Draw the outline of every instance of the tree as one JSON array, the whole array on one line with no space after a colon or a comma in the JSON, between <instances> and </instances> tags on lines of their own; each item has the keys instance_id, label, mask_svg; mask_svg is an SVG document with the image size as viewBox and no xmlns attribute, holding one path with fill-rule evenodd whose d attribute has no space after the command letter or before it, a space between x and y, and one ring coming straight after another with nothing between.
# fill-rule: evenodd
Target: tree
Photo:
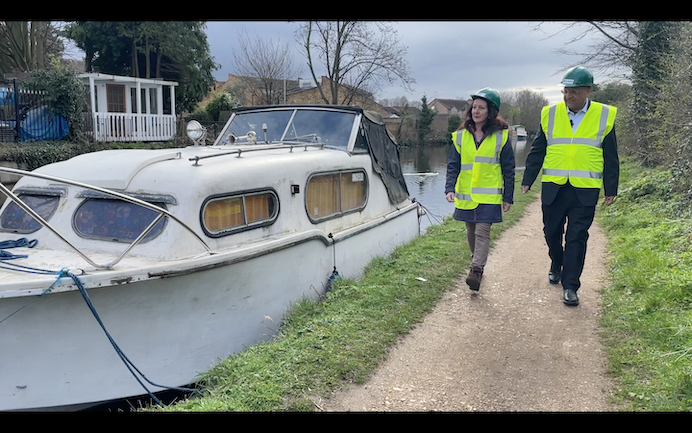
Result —
<instances>
[{"instance_id":1,"label":"tree","mask_svg":"<svg viewBox=\"0 0 692 433\"><path fill-rule=\"evenodd\" d=\"M505 99L503 99L502 109L507 110L502 116L513 124L519 124L524 126L529 135L535 135L540 124L541 109L550 103L542 94L526 89L522 89L510 93L506 95L507 106L505 109ZM510 116L505 113L512 113Z\"/></svg>"},{"instance_id":2,"label":"tree","mask_svg":"<svg viewBox=\"0 0 692 433\"><path fill-rule=\"evenodd\" d=\"M246 88L260 104L282 104L285 99L284 85L286 80L295 78L299 73L299 69L294 66L288 44L275 43L271 40L267 43L260 38L250 41L246 35L240 35L238 39L240 51L234 52L235 70L236 74L244 83Z\"/></svg>"},{"instance_id":3,"label":"tree","mask_svg":"<svg viewBox=\"0 0 692 433\"><path fill-rule=\"evenodd\" d=\"M656 103L657 109L651 120L656 126L652 131L653 147L659 154L658 161L671 169L673 189L682 194L688 207L692 201L692 178L690 174L692 170L692 125L689 120L692 116L692 23L686 22L680 25L676 37L670 41L671 51L669 56L661 62L663 75L658 84L660 92L660 97Z\"/></svg>"},{"instance_id":4,"label":"tree","mask_svg":"<svg viewBox=\"0 0 692 433\"><path fill-rule=\"evenodd\" d=\"M25 84L28 89L43 92L45 101L52 111L65 117L69 126L70 139L75 140L83 130L83 118L82 113L86 97L86 90L77 73L62 65L57 58L53 58L48 68L33 71L32 76Z\"/></svg>"},{"instance_id":5,"label":"tree","mask_svg":"<svg viewBox=\"0 0 692 433\"><path fill-rule=\"evenodd\" d=\"M564 47L557 50L558 53L581 58L576 64L568 65L565 69L578 64L590 68L596 75L609 75L613 73L620 73L625 79L630 69L629 63L631 57L638 47L640 35L639 22L635 21L578 21L564 24L562 31L579 30L576 36L565 42ZM592 35L600 35L582 51L577 51L571 48L577 42ZM535 29L541 31L541 23Z\"/></svg>"},{"instance_id":6,"label":"tree","mask_svg":"<svg viewBox=\"0 0 692 433\"><path fill-rule=\"evenodd\" d=\"M419 116L417 125L418 137L418 144L423 145L427 137L430 133L432 129L432 121L435 116L435 112L429 108L427 101L427 97L424 95L421 99L422 105L421 112Z\"/></svg>"},{"instance_id":7,"label":"tree","mask_svg":"<svg viewBox=\"0 0 692 433\"><path fill-rule=\"evenodd\" d=\"M234 97L232 93L225 91L220 92L216 92L206 106L205 111L210 118L215 121L219 121L220 115L222 111L229 111L238 106L238 101Z\"/></svg>"},{"instance_id":8,"label":"tree","mask_svg":"<svg viewBox=\"0 0 692 433\"><path fill-rule=\"evenodd\" d=\"M327 104L349 104L359 92L368 91L385 82L390 84L399 79L408 90L415 81L409 76L409 68L406 58L407 48L401 45L396 32L390 23L353 21L310 21L300 24L295 37L300 43L313 79L318 83L317 70L325 69L330 82L329 90L318 86L323 101Z\"/></svg>"},{"instance_id":9,"label":"tree","mask_svg":"<svg viewBox=\"0 0 692 433\"><path fill-rule=\"evenodd\" d=\"M0 75L13 72L28 72L38 69L44 69L49 65L51 56L60 57L64 47L58 36L57 29L48 21L0 21Z\"/></svg>"},{"instance_id":10,"label":"tree","mask_svg":"<svg viewBox=\"0 0 692 433\"><path fill-rule=\"evenodd\" d=\"M458 130L462 123L462 120L460 116L456 114L449 116L448 121L448 125L446 137L445 143L449 144L453 144L452 137L452 133Z\"/></svg>"},{"instance_id":11,"label":"tree","mask_svg":"<svg viewBox=\"0 0 692 433\"><path fill-rule=\"evenodd\" d=\"M78 48L85 52L85 67L87 72L99 72L118 75L126 75L143 78L156 78L179 82L176 92L176 109L180 112L193 110L196 105L206 95L214 83L212 71L218 67L210 55L204 23L198 21L142 22L132 21L116 22L77 21L69 24L64 31L64 35L74 41Z\"/></svg>"},{"instance_id":12,"label":"tree","mask_svg":"<svg viewBox=\"0 0 692 433\"><path fill-rule=\"evenodd\" d=\"M611 82L601 85L595 85L591 94L591 99L594 101L609 105L613 105L619 108L623 104L628 104L631 99L632 93L632 86L626 83Z\"/></svg>"},{"instance_id":13,"label":"tree","mask_svg":"<svg viewBox=\"0 0 692 433\"><path fill-rule=\"evenodd\" d=\"M77 21L68 24L63 31L63 35L74 42L77 47L85 53L85 61L84 70L88 73L96 71L120 75L130 75L125 73L132 59L130 48L132 44L128 43L128 39L122 36L122 23L110 21Z\"/></svg>"},{"instance_id":14,"label":"tree","mask_svg":"<svg viewBox=\"0 0 692 433\"><path fill-rule=\"evenodd\" d=\"M632 90L633 94L631 115L634 132L631 138L637 143L640 158L645 165L654 166L663 161L655 146L652 135L654 128L652 121L655 117L658 109L658 103L661 98L661 84L666 74L665 62L670 52L670 44L679 28L679 23L663 22L641 22L640 27L640 42L639 47L632 56Z\"/></svg>"}]
</instances>

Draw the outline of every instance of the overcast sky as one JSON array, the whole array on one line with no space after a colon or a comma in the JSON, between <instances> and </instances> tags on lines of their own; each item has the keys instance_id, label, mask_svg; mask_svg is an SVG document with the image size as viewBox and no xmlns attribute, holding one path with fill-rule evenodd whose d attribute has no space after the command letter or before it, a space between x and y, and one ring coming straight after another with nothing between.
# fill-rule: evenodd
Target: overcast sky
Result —
<instances>
[{"instance_id":1,"label":"overcast sky","mask_svg":"<svg viewBox=\"0 0 692 433\"><path fill-rule=\"evenodd\" d=\"M424 94L430 102L433 98L452 99L467 99L471 94L484 87L492 87L500 91L529 89L542 94L552 103L561 100L559 83L566 67L580 59L555 53L587 24L580 24L578 29L559 33L568 22L542 23L542 32L535 30L536 22L520 21L502 22L450 21L405 21L392 23L397 31L402 44L408 47L407 59L411 74L415 81L412 92L407 92L399 82L374 94L376 99L391 98L403 96L410 100L420 100ZM238 35L244 33L252 40L257 37L289 44L294 49L296 64L305 65L305 60L298 52L294 34L298 24L279 21L208 21L207 34L212 56L222 67L213 74L218 81L226 81L229 73L233 73L233 49L237 49ZM605 83L609 78L596 76L595 83ZM575 48L584 47L591 41L581 40ZM307 78L309 73L306 65L302 77Z\"/></svg>"}]
</instances>

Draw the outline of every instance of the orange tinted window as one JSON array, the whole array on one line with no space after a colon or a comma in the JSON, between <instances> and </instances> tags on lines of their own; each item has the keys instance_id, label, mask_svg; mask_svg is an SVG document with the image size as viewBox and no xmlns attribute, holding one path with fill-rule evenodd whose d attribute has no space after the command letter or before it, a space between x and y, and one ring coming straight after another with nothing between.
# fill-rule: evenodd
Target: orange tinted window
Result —
<instances>
[{"instance_id":1,"label":"orange tinted window","mask_svg":"<svg viewBox=\"0 0 692 433\"><path fill-rule=\"evenodd\" d=\"M262 223L269 222L276 217L278 209L278 200L275 194L271 192L263 192L261 193L252 193L216 199L209 201L203 209L203 219L205 228L208 233L212 235L222 234L223 232L232 231L256 225L266 225Z\"/></svg>"}]
</instances>

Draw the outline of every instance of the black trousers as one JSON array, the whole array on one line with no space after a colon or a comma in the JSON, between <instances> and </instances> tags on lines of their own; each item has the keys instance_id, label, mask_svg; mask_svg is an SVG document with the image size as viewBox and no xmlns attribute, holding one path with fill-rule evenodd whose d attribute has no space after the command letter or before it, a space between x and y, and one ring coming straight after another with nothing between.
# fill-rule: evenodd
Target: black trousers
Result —
<instances>
[{"instance_id":1,"label":"black trousers","mask_svg":"<svg viewBox=\"0 0 692 433\"><path fill-rule=\"evenodd\" d=\"M558 270L562 267L562 288L578 290L580 286L580 279L583 269L587 246L587 241L589 236L588 231L593 221L595 213L595 205L589 206L582 205L577 196L576 190L568 184L560 188L551 205L542 204L545 237L548 247L552 270Z\"/></svg>"}]
</instances>

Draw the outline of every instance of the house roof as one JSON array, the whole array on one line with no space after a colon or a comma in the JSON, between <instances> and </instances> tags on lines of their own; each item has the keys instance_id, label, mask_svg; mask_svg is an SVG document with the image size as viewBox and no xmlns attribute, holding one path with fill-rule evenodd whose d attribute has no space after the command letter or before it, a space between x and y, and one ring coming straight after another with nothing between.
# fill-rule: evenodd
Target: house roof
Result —
<instances>
[{"instance_id":1,"label":"house roof","mask_svg":"<svg viewBox=\"0 0 692 433\"><path fill-rule=\"evenodd\" d=\"M80 78L87 79L92 78L99 81L104 81L123 82L149 84L172 86L177 86L178 82L173 81L169 81L157 79L151 79L114 75L105 74L99 73L86 73L78 75Z\"/></svg>"},{"instance_id":2,"label":"house roof","mask_svg":"<svg viewBox=\"0 0 692 433\"><path fill-rule=\"evenodd\" d=\"M419 108L406 106L404 107L384 107L383 105L382 109L391 115L394 115L399 117L408 112L413 115L417 115L421 112Z\"/></svg>"},{"instance_id":3,"label":"house roof","mask_svg":"<svg viewBox=\"0 0 692 433\"><path fill-rule=\"evenodd\" d=\"M444 106L449 109L454 108L460 111L465 111L469 103L465 100L449 99L438 99L436 98L428 104L431 105L436 101Z\"/></svg>"}]
</instances>

